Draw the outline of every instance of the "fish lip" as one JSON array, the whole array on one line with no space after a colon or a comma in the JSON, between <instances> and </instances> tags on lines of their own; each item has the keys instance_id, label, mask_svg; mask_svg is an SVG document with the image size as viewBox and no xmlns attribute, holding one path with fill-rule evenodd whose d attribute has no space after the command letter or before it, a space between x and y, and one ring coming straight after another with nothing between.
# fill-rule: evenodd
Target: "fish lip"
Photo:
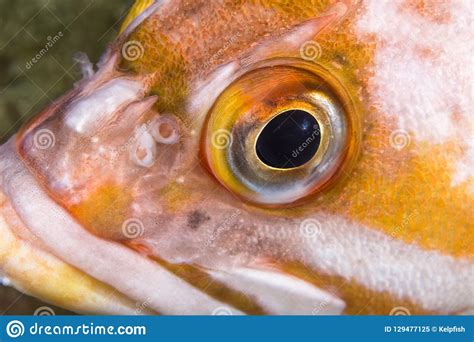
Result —
<instances>
[{"instance_id":1,"label":"fish lip","mask_svg":"<svg viewBox=\"0 0 474 342\"><path fill-rule=\"evenodd\" d=\"M11 168L10 162L11 156L13 153L18 155L16 150L14 147L17 137L16 133L6 142L0 146L0 188L7 196L9 193L8 188L14 175L9 175L7 171L10 166ZM19 171L13 173L16 174L22 170L17 170Z\"/></svg>"},{"instance_id":2,"label":"fish lip","mask_svg":"<svg viewBox=\"0 0 474 342\"><path fill-rule=\"evenodd\" d=\"M6 142L0 146L0 192L4 194L7 200L10 201L12 207L16 214L23 222L23 223L28 230L29 228L23 217L27 209L22 207L15 199L15 197L20 197L14 194L16 186L16 178L26 175L31 175L31 181L33 184L32 194L38 194L47 196L47 198L51 199L52 203L56 203L54 199L50 195L41 182L35 175L35 172L28 167L28 164L21 155L17 148L18 136L15 134ZM67 211L67 214L70 219L75 221L75 220ZM51 210L55 210L51 204ZM37 241L40 245L42 244L38 241ZM24 208L25 212L22 211Z\"/></svg>"}]
</instances>

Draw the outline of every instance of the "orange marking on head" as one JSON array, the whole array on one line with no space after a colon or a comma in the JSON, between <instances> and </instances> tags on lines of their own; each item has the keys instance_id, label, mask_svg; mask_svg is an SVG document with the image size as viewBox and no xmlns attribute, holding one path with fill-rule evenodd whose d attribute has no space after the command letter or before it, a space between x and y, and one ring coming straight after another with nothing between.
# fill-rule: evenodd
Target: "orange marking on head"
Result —
<instances>
[{"instance_id":1,"label":"orange marking on head","mask_svg":"<svg viewBox=\"0 0 474 342\"><path fill-rule=\"evenodd\" d=\"M450 11L450 1L444 0L407 0L401 7L402 10L406 10L411 11L433 22L440 24L445 24L450 22L452 18Z\"/></svg>"},{"instance_id":2,"label":"orange marking on head","mask_svg":"<svg viewBox=\"0 0 474 342\"><path fill-rule=\"evenodd\" d=\"M381 231L397 239L412 243L429 250L435 250L458 257L472 257L474 252L474 213L472 209L473 195L469 190L469 184L451 186L455 163L461 155L461 149L456 142L440 145L423 144L410 140L409 145L399 150L390 145L391 131L388 125L375 121L367 126L360 158L355 169L345 182L313 202L313 209L321 209L331 213L348 217L370 228Z\"/></svg>"},{"instance_id":3,"label":"orange marking on head","mask_svg":"<svg viewBox=\"0 0 474 342\"><path fill-rule=\"evenodd\" d=\"M132 202L132 197L130 192L116 185L109 184L103 185L90 194L88 198L78 204L72 205L69 209L74 216L78 218L85 227L95 234L102 237L121 240L125 238L122 228L123 222L129 218L130 206Z\"/></svg>"}]
</instances>

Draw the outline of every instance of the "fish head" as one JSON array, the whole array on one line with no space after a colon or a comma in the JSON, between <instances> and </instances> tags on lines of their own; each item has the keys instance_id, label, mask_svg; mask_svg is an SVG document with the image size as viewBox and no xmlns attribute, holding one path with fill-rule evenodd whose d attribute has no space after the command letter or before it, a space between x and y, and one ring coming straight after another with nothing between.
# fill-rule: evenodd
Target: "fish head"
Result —
<instances>
[{"instance_id":1,"label":"fish head","mask_svg":"<svg viewBox=\"0 0 474 342\"><path fill-rule=\"evenodd\" d=\"M225 301L250 283L252 300L234 299L232 305L243 311L270 313L315 313L329 306L332 312L363 313L388 313L397 306L416 313L454 313L472 309L473 263L473 178L469 167L472 163L472 101L463 64L467 61L458 37L468 37L462 22L468 12L461 4L443 2L433 7L417 1L395 3L371 1L254 1L195 2L138 1L126 20L122 32L108 48L94 73L88 73L72 90L49 106L22 129L14 140L14 151L48 197L83 229L80 236L64 232L73 246L82 244L92 251L92 246L125 246L127 251L198 287L201 291ZM119 265L91 272L81 256L66 261L135 300L137 296L108 274L122 271ZM63 250L37 227L41 240L64 260ZM320 300L303 309L298 303L307 296ZM153 309L168 313L168 306L151 300ZM275 305L282 292L294 304ZM226 290L207 290L215 280ZM439 31L453 36L452 43L440 38ZM223 299L215 293L233 293ZM13 203L21 213L21 200Z\"/></svg>"}]
</instances>

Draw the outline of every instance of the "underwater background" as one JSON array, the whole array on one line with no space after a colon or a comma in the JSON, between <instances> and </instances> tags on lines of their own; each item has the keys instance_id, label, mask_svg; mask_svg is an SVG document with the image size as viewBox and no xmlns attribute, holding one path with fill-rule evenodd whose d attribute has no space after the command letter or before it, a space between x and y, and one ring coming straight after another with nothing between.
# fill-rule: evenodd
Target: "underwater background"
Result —
<instances>
[{"instance_id":1,"label":"underwater background","mask_svg":"<svg viewBox=\"0 0 474 342\"><path fill-rule=\"evenodd\" d=\"M132 5L130 0L0 0L0 143L3 143L19 129L21 125L60 95L74 86L72 85L82 77L80 71L73 59L74 53L79 51L86 52L92 62L96 63L109 42L113 40L128 9ZM0 315L35 314L47 314L49 310L40 307L46 305L54 314L69 314L66 311L44 303L0 284ZM0 281L8 283L4 278L0 275Z\"/></svg>"}]
</instances>

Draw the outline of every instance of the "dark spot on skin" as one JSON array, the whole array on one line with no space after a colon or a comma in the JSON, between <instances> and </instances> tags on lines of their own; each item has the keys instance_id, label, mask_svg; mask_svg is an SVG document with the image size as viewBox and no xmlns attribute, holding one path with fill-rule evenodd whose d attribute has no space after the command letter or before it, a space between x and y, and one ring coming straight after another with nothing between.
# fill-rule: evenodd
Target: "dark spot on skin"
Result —
<instances>
[{"instance_id":1,"label":"dark spot on skin","mask_svg":"<svg viewBox=\"0 0 474 342\"><path fill-rule=\"evenodd\" d=\"M203 223L210 220L210 218L205 212L197 210L196 210L194 211L193 211L188 214L187 223L188 227L192 229L196 229L200 227Z\"/></svg>"},{"instance_id":2,"label":"dark spot on skin","mask_svg":"<svg viewBox=\"0 0 474 342\"><path fill-rule=\"evenodd\" d=\"M339 54L335 54L334 57L334 61L339 64L342 65L342 66L347 64L346 58L343 55Z\"/></svg>"}]
</instances>

